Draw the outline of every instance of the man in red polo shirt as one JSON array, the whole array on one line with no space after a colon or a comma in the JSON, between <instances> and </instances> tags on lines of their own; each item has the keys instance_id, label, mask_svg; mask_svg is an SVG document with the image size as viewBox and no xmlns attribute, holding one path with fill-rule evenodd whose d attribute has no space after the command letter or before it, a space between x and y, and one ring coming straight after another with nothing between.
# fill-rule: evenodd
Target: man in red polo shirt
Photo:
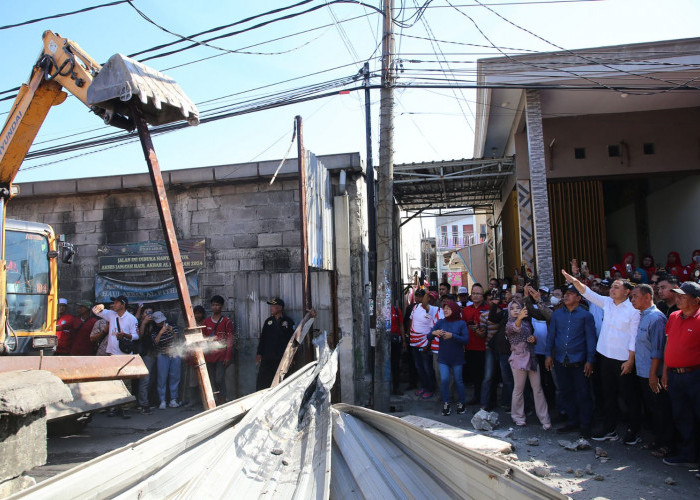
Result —
<instances>
[{"instance_id":1,"label":"man in red polo shirt","mask_svg":"<svg viewBox=\"0 0 700 500\"><path fill-rule=\"evenodd\" d=\"M484 290L481 284L476 283L472 286L471 295L472 304L464 308L462 312L462 319L467 323L469 330L469 340L465 352L465 358L466 366L464 371L466 380L474 384L474 393L472 399L466 402L467 405L479 404L481 400L481 390L484 377L485 365L486 338L487 330L486 324L490 306L484 302Z\"/></svg>"},{"instance_id":2,"label":"man in red polo shirt","mask_svg":"<svg viewBox=\"0 0 700 500\"><path fill-rule=\"evenodd\" d=\"M677 294L677 305L680 309L670 315L665 330L667 338L665 353L663 374L661 384L669 392L675 425L681 436L681 442L678 448L678 454L664 459L664 464L692 468L697 467L698 451L697 446L700 428L694 423L700 419L700 284L688 281L672 291Z\"/></svg>"}]
</instances>

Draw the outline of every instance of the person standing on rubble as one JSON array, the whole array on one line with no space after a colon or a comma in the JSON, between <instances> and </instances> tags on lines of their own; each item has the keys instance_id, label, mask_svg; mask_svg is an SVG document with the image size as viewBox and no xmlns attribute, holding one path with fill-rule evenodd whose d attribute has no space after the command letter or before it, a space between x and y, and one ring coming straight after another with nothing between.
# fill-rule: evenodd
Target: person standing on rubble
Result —
<instances>
[{"instance_id":1,"label":"person standing on rubble","mask_svg":"<svg viewBox=\"0 0 700 500\"><path fill-rule=\"evenodd\" d=\"M256 364L259 368L257 377L256 390L269 388L272 383L289 341L295 331L295 324L293 320L284 314L284 301L278 297L266 301L270 306L270 316L264 321L257 351Z\"/></svg>"}]
</instances>

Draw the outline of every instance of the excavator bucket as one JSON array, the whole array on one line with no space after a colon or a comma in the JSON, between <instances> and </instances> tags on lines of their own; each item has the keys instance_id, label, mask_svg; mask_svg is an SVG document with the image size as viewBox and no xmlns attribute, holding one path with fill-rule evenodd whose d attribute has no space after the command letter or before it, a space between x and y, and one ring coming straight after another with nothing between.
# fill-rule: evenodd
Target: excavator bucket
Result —
<instances>
[{"instance_id":1,"label":"excavator bucket","mask_svg":"<svg viewBox=\"0 0 700 500\"><path fill-rule=\"evenodd\" d=\"M186 119L190 125L196 125L200 122L197 108L172 78L121 54L115 54L110 58L95 77L87 92L87 102L91 107L105 109L104 119L106 123L126 128L133 129L131 113L128 102L134 97L138 97L139 107L147 122L152 125L161 125ZM128 125L112 123L126 118Z\"/></svg>"}]
</instances>

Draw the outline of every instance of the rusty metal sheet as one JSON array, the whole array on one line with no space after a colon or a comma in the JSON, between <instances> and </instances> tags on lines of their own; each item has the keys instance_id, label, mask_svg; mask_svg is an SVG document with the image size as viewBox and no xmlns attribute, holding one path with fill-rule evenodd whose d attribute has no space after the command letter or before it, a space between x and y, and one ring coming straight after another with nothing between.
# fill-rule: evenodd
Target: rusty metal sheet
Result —
<instances>
[{"instance_id":1,"label":"rusty metal sheet","mask_svg":"<svg viewBox=\"0 0 700 500\"><path fill-rule=\"evenodd\" d=\"M117 356L8 356L0 358L0 373L18 370L45 370L54 374L65 383L85 382L120 379L132 379L145 377L149 373L140 355L119 355Z\"/></svg>"}]
</instances>

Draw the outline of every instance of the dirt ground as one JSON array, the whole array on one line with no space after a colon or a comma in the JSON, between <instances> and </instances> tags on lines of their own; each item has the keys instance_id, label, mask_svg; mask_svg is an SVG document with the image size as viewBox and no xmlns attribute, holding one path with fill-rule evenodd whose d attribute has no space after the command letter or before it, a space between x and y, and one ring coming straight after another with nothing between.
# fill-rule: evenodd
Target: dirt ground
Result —
<instances>
[{"instance_id":1,"label":"dirt ground","mask_svg":"<svg viewBox=\"0 0 700 500\"><path fill-rule=\"evenodd\" d=\"M700 498L700 480L695 477L696 471L668 466L642 448L643 444L628 447L620 442L599 442L590 440L591 448L586 450L569 451L557 443L561 440L574 441L579 437L575 434L557 434L554 428L544 432L535 415L529 416L525 427L514 426L509 414L499 410L499 424L493 434L480 432L500 439L512 429L512 435L504 440L509 441L514 445L514 453L500 456L531 473L536 467L549 476L541 478L550 486L575 499L607 498L612 499L668 499L673 497L681 499ZM457 427L474 431L471 420L478 407L469 407L464 415L452 414L446 417L441 415L442 406L437 395L427 401L421 400L410 391L402 396L392 396L393 414L400 417L411 414L433 419ZM595 447L601 447L607 454L607 461L596 458ZM536 438L538 445L527 445ZM585 472L588 465L591 473ZM577 468L582 476L577 477Z\"/></svg>"},{"instance_id":2,"label":"dirt ground","mask_svg":"<svg viewBox=\"0 0 700 500\"><path fill-rule=\"evenodd\" d=\"M543 431L536 418L531 416L526 427L515 427L508 415L501 411L496 432L513 431L507 439L515 445L514 453L500 456L527 471L533 471L536 467L549 476L541 478L548 484L575 499L607 498L612 499L637 499L700 498L700 482L693 472L680 468L666 466L639 445L630 447L617 442L598 443L591 440L592 449L569 451L558 445L559 440L576 440L576 434L560 435L553 430ZM90 424L79 433L58 437L50 437L48 441L48 463L31 471L30 475L41 481L114 449L136 441L149 434L195 415L194 410L182 408L163 410L154 409L152 415L142 415L131 411L132 418L109 417L105 414L96 414ZM464 415L453 414L444 418L440 413L441 405L437 396L425 401L414 396L411 391L402 396L391 396L392 414L399 417L411 414L433 419L453 426L474 431L470 421L477 407L469 407ZM608 455L606 463L595 457L595 446L603 448ZM528 439L537 438L538 445L527 445ZM586 473L586 468L590 465L591 474Z\"/></svg>"}]
</instances>

